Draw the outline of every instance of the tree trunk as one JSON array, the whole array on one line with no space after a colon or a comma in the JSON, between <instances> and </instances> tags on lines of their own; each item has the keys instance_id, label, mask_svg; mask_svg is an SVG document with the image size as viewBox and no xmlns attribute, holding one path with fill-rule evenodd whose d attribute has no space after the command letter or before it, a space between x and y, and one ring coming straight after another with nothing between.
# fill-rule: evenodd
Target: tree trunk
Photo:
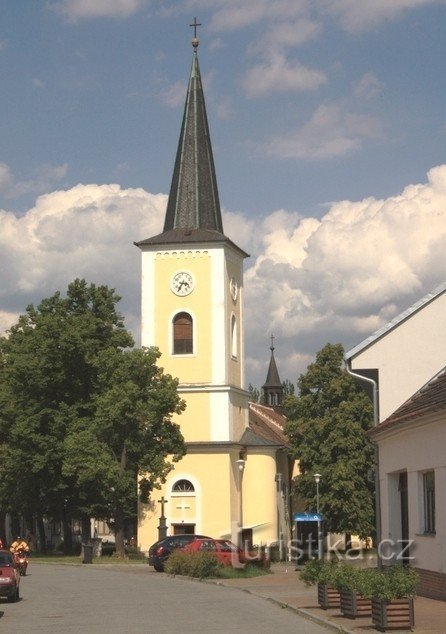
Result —
<instances>
[{"instance_id":1,"label":"tree trunk","mask_svg":"<svg viewBox=\"0 0 446 634\"><path fill-rule=\"evenodd\" d=\"M120 508L115 511L114 525L115 541L116 553L119 558L125 558L124 528L124 521L123 514Z\"/></svg>"},{"instance_id":2,"label":"tree trunk","mask_svg":"<svg viewBox=\"0 0 446 634\"><path fill-rule=\"evenodd\" d=\"M46 554L47 550L45 527L43 519L43 516L39 514L37 517L37 527L39 538L39 548L40 552Z\"/></svg>"},{"instance_id":3,"label":"tree trunk","mask_svg":"<svg viewBox=\"0 0 446 634\"><path fill-rule=\"evenodd\" d=\"M91 538L91 521L89 516L84 514L81 517L81 540L83 544L88 544Z\"/></svg>"},{"instance_id":4,"label":"tree trunk","mask_svg":"<svg viewBox=\"0 0 446 634\"><path fill-rule=\"evenodd\" d=\"M11 520L11 525L12 541L13 541L18 537L16 536L21 536L20 521L19 515L16 513L11 513L10 522Z\"/></svg>"},{"instance_id":5,"label":"tree trunk","mask_svg":"<svg viewBox=\"0 0 446 634\"><path fill-rule=\"evenodd\" d=\"M115 541L116 553L119 558L125 558L125 546L124 539L125 535L124 528L124 514L120 505L119 506L120 507L115 509L114 522L115 526L114 530L115 536ZM120 468L121 474L125 472L127 464L126 455L126 448L124 443L121 454L120 461ZM116 507L119 503L117 497L117 502Z\"/></svg>"},{"instance_id":6,"label":"tree trunk","mask_svg":"<svg viewBox=\"0 0 446 634\"><path fill-rule=\"evenodd\" d=\"M6 515L6 512L0 510L0 538L2 541L4 549L7 545L6 529L5 526Z\"/></svg>"},{"instance_id":7,"label":"tree trunk","mask_svg":"<svg viewBox=\"0 0 446 634\"><path fill-rule=\"evenodd\" d=\"M351 533L345 533L345 550L347 551L351 549L352 547Z\"/></svg>"},{"instance_id":8,"label":"tree trunk","mask_svg":"<svg viewBox=\"0 0 446 634\"><path fill-rule=\"evenodd\" d=\"M62 522L63 526L63 554L67 555L71 554L73 549L72 528L71 519L64 514Z\"/></svg>"}]
</instances>

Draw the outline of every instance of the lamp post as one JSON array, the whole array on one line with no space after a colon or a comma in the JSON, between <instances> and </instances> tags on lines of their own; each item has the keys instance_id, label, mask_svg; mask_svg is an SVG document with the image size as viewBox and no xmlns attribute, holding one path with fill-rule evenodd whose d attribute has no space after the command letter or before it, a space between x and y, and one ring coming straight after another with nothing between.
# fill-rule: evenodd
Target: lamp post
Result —
<instances>
[{"instance_id":1,"label":"lamp post","mask_svg":"<svg viewBox=\"0 0 446 634\"><path fill-rule=\"evenodd\" d=\"M239 458L236 462L239 470L240 478L240 500L239 521L240 527L239 538L238 542L240 547L243 548L243 485L242 487L243 479L243 475L245 467L245 461L243 458Z\"/></svg>"},{"instance_id":2,"label":"lamp post","mask_svg":"<svg viewBox=\"0 0 446 634\"><path fill-rule=\"evenodd\" d=\"M316 487L316 509L318 516L317 524L318 530L318 558L322 560L322 551L323 547L321 529L321 524L319 516L320 510L319 488L319 484L322 476L317 472L314 476Z\"/></svg>"}]
</instances>

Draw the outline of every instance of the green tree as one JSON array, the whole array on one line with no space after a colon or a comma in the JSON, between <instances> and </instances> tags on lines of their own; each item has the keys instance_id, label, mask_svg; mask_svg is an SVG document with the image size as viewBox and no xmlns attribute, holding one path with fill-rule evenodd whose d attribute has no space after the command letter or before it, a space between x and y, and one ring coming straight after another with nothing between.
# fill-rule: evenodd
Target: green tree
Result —
<instances>
[{"instance_id":1,"label":"green tree","mask_svg":"<svg viewBox=\"0 0 446 634\"><path fill-rule=\"evenodd\" d=\"M373 486L370 476L374 454L372 444L364 432L372 426L372 405L364 392L342 366L343 362L343 345L328 344L317 354L315 362L309 365L306 372L299 377L298 384L299 396L287 396L285 403L285 412L289 421L286 431L292 447L293 456L299 461L300 474L295 481L295 492L306 501L308 510L316 510L316 490L314 474L319 472L322 476L319 487L320 495L320 509L324 516L328 531L346 533L347 543L352 532L364 537L372 535L374 530L374 507Z\"/></svg>"},{"instance_id":2,"label":"green tree","mask_svg":"<svg viewBox=\"0 0 446 634\"><path fill-rule=\"evenodd\" d=\"M283 395L284 399L285 397L290 395L294 395L295 391L295 387L293 383L288 379L287 379L282 382L283 391Z\"/></svg>"},{"instance_id":3,"label":"green tree","mask_svg":"<svg viewBox=\"0 0 446 634\"><path fill-rule=\"evenodd\" d=\"M72 423L79 418L91 419L94 412L92 399L98 370L95 361L101 351L107 349L115 350L133 345L133 341L116 309L119 298L113 290L105 286L88 285L86 281L77 279L68 286L65 298L58 292L51 297L42 300L37 307L30 305L5 337L0 340L0 351L2 366L0 396L0 436L5 482L0 492L2 501L24 516L44 514L52 519L62 521L64 526L64 546L69 551L71 543L71 516L81 511L77 508L78 494L69 478L63 478L64 444Z\"/></svg>"},{"instance_id":4,"label":"green tree","mask_svg":"<svg viewBox=\"0 0 446 634\"><path fill-rule=\"evenodd\" d=\"M252 384L248 384L249 399L250 401L255 403L259 403L261 398L260 391L257 387L252 386Z\"/></svg>"},{"instance_id":5,"label":"green tree","mask_svg":"<svg viewBox=\"0 0 446 634\"><path fill-rule=\"evenodd\" d=\"M168 389L176 385L171 377L165 377L155 364L158 353L133 351L128 356L122 352L134 346L133 341L115 307L119 299L114 290L104 286L88 285L85 280L76 280L68 286L65 298L58 292L35 307L30 305L5 338L0 338L0 457L2 468L0 483L0 503L2 508L26 517L34 514L40 523L39 533L43 536L43 516L62 521L64 528L64 550L69 551L71 543L71 518L80 516L85 527L89 527L88 518L96 513L101 518L116 517L118 506L110 497L122 499L124 489L135 517L137 460L134 456L136 450L126 448L132 459L132 482L128 470L118 478L110 474L111 437L119 435L118 429L129 424L126 417L119 422L120 389L126 385L124 375L141 356L146 365L149 354L151 361L151 375L144 371L144 364L140 362L141 380L150 380L146 387L149 392L156 386L157 393L150 395L151 418L152 428L158 421L157 436L153 438L160 451L158 461L141 459L141 467L163 478L166 452L180 455L184 449L177 428L168 423L168 412L179 411L182 406ZM110 445L105 444L97 429L102 413L97 410L102 407L109 417ZM114 409L103 400L113 386L116 401ZM111 371L112 360L119 366L122 375L121 386L116 381L117 370ZM142 418L141 396L134 412ZM163 404L157 402L163 395L167 398ZM125 509L124 517L128 517L130 511ZM96 478L91 477L93 466Z\"/></svg>"},{"instance_id":6,"label":"green tree","mask_svg":"<svg viewBox=\"0 0 446 634\"><path fill-rule=\"evenodd\" d=\"M94 400L95 413L92 422L80 420L67 438L64 474L75 480L76 488L81 491L88 490L90 498L96 499L95 516L111 521L114 530L117 554L124 557L124 528L127 520L135 516L137 497L137 477L139 498L147 503L152 488L159 488L159 482L163 482L173 466L185 453L184 441L178 425L171 421L172 413L180 414L186 405L177 395L177 380L166 374L156 365L161 353L155 348L129 351L107 350L97 357L98 376L96 396Z\"/></svg>"}]
</instances>

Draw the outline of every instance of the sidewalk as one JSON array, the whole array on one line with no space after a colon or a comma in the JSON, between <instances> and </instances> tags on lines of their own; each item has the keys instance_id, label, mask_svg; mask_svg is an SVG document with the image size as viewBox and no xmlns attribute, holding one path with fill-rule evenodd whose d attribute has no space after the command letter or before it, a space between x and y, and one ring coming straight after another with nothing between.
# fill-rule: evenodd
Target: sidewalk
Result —
<instances>
[{"instance_id":1,"label":"sidewalk","mask_svg":"<svg viewBox=\"0 0 446 634\"><path fill-rule=\"evenodd\" d=\"M280 605L291 609L336 631L341 631L350 634L370 634L377 631L372 625L371 618L347 619L342 616L339 609L322 610L318 607L317 598L317 591L315 587L306 587L299 577L293 566L286 563L276 563L271 566L272 574L248 579L233 579L215 582L221 585L239 589L274 602ZM421 597L415 597L415 634L446 634L446 602L438 601Z\"/></svg>"}]
</instances>

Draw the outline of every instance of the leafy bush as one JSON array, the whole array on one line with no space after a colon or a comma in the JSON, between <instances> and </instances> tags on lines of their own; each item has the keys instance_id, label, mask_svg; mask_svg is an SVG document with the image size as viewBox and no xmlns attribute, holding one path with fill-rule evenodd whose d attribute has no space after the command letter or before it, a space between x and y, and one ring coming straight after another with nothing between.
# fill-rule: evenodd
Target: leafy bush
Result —
<instances>
[{"instance_id":1,"label":"leafy bush","mask_svg":"<svg viewBox=\"0 0 446 634\"><path fill-rule=\"evenodd\" d=\"M304 568L300 573L300 578L307 586L314 585L318 583L325 584L330 586L334 585L336 575L338 567L339 567L336 560L332 561L328 561L317 559L308 561L305 565Z\"/></svg>"},{"instance_id":2,"label":"leafy bush","mask_svg":"<svg viewBox=\"0 0 446 634\"><path fill-rule=\"evenodd\" d=\"M417 572L412 568L398 565L394 565L382 570L373 569L368 571L368 575L364 577L361 593L365 598L369 598L373 597L386 600L399 599L415 596L419 577Z\"/></svg>"},{"instance_id":3,"label":"leafy bush","mask_svg":"<svg viewBox=\"0 0 446 634\"><path fill-rule=\"evenodd\" d=\"M369 593L374 579L375 569L367 568L360 568L351 564L341 563L337 568L334 578L333 584L339 591L344 590L356 592L365 598L369 598Z\"/></svg>"},{"instance_id":4,"label":"leafy bush","mask_svg":"<svg viewBox=\"0 0 446 634\"><path fill-rule=\"evenodd\" d=\"M176 574L199 578L204 578L216 576L220 566L217 557L213 553L205 551L193 552L182 551L181 549L176 549L170 556L163 567L168 574Z\"/></svg>"}]
</instances>

